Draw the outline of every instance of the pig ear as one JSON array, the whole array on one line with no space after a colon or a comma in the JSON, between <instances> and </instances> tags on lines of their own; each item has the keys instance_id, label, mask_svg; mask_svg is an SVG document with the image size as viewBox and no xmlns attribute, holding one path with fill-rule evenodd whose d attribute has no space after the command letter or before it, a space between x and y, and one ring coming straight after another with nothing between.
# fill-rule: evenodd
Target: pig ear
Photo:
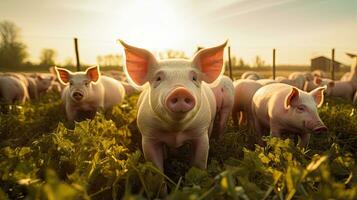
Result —
<instances>
[{"instance_id":1,"label":"pig ear","mask_svg":"<svg viewBox=\"0 0 357 200\"><path fill-rule=\"evenodd\" d=\"M294 100L298 99L299 95L299 92L297 88L294 87L293 86L291 91L287 96L285 100L285 106L284 104L285 109L289 109L292 104L293 100Z\"/></svg>"},{"instance_id":2,"label":"pig ear","mask_svg":"<svg viewBox=\"0 0 357 200\"><path fill-rule=\"evenodd\" d=\"M90 80L94 82L94 83L98 81L100 77L100 73L99 66L96 66L88 68L85 72L90 79Z\"/></svg>"},{"instance_id":3,"label":"pig ear","mask_svg":"<svg viewBox=\"0 0 357 200\"><path fill-rule=\"evenodd\" d=\"M319 87L310 92L310 94L314 99L314 100L317 105L317 107L321 107L323 103L324 99L324 91L326 88L326 86L322 86L324 87Z\"/></svg>"},{"instance_id":4,"label":"pig ear","mask_svg":"<svg viewBox=\"0 0 357 200\"><path fill-rule=\"evenodd\" d=\"M70 79L70 75L72 74L70 71L63 68L61 68L55 67L55 70L58 78L61 84L66 85L68 84Z\"/></svg>"},{"instance_id":5,"label":"pig ear","mask_svg":"<svg viewBox=\"0 0 357 200\"><path fill-rule=\"evenodd\" d=\"M222 44L218 46L215 47L202 49L197 52L193 58L193 59L192 63L197 67L203 72L203 80L208 83L211 83L215 81L223 71L223 59L224 49L227 43L227 41Z\"/></svg>"},{"instance_id":6,"label":"pig ear","mask_svg":"<svg viewBox=\"0 0 357 200\"><path fill-rule=\"evenodd\" d=\"M128 45L124 41L120 40L119 41L124 48L125 54L125 61L124 70L128 76L136 85L141 86L145 84L148 80L148 77L147 77L149 70L150 67L157 65L157 62L153 54L147 50Z\"/></svg>"},{"instance_id":7,"label":"pig ear","mask_svg":"<svg viewBox=\"0 0 357 200\"><path fill-rule=\"evenodd\" d=\"M42 75L38 75L37 73L36 78L41 81L42 79L43 81L43 79Z\"/></svg>"},{"instance_id":8,"label":"pig ear","mask_svg":"<svg viewBox=\"0 0 357 200\"><path fill-rule=\"evenodd\" d=\"M316 85L320 85L322 80L318 77L316 75L314 78L314 82Z\"/></svg>"}]
</instances>

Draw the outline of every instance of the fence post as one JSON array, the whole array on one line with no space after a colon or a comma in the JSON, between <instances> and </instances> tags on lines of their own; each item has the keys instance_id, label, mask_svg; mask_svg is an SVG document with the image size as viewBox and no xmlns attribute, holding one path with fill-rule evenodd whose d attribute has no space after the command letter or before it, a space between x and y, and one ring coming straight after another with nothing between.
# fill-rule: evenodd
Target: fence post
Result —
<instances>
[{"instance_id":1,"label":"fence post","mask_svg":"<svg viewBox=\"0 0 357 200\"><path fill-rule=\"evenodd\" d=\"M273 72L273 80L275 80L276 76L276 50L274 47L273 52L273 63L272 67L273 69L272 68Z\"/></svg>"},{"instance_id":2,"label":"fence post","mask_svg":"<svg viewBox=\"0 0 357 200\"><path fill-rule=\"evenodd\" d=\"M78 44L78 39L76 38L74 38L74 44L75 48L76 60L77 71L80 71L80 61L79 57Z\"/></svg>"},{"instance_id":3,"label":"fence post","mask_svg":"<svg viewBox=\"0 0 357 200\"><path fill-rule=\"evenodd\" d=\"M231 79L232 80L233 80L232 71L231 55L231 48L232 47L228 46L228 62L229 72L229 76Z\"/></svg>"},{"instance_id":4,"label":"fence post","mask_svg":"<svg viewBox=\"0 0 357 200\"><path fill-rule=\"evenodd\" d=\"M333 48L331 52L331 62L330 66L331 74L331 79L334 80L335 80L335 63L334 65L335 61L335 49Z\"/></svg>"}]
</instances>

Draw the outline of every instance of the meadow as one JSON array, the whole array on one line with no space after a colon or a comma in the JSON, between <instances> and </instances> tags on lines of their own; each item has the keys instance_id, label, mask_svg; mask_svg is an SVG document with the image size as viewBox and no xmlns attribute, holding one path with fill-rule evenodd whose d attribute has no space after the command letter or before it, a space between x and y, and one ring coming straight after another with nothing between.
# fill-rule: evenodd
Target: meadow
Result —
<instances>
[{"instance_id":1,"label":"meadow","mask_svg":"<svg viewBox=\"0 0 357 200\"><path fill-rule=\"evenodd\" d=\"M218 140L211 140L208 166L207 170L189 167L187 160L189 145L185 145L176 152L169 152L165 161L165 175L150 163L145 162L141 149L141 136L137 129L135 120L137 95L126 98L125 103L112 109L110 112L99 114L93 119L71 125L66 120L59 94L50 93L35 102L10 106L1 104L0 127L0 199L124 199L153 199L158 198L163 187L167 183L168 193L167 199L357 199L357 193L357 114L352 104L340 100L328 99L319 110L321 118L329 128L328 134L313 135L308 148L303 150L294 145L294 137L284 140L269 137L265 138L268 146L262 147L254 145L251 131L244 127L234 127L230 120L224 137Z\"/></svg>"}]
</instances>

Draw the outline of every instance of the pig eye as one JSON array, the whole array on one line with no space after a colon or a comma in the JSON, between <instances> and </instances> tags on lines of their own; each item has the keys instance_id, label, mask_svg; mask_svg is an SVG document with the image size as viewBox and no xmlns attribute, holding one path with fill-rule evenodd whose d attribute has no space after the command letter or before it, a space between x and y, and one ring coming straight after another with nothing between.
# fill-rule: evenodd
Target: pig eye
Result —
<instances>
[{"instance_id":1,"label":"pig eye","mask_svg":"<svg viewBox=\"0 0 357 200\"><path fill-rule=\"evenodd\" d=\"M71 81L69 83L71 87L73 85L73 81Z\"/></svg>"},{"instance_id":2,"label":"pig eye","mask_svg":"<svg viewBox=\"0 0 357 200\"><path fill-rule=\"evenodd\" d=\"M85 82L85 86L88 87L89 86L89 82Z\"/></svg>"},{"instance_id":3,"label":"pig eye","mask_svg":"<svg viewBox=\"0 0 357 200\"><path fill-rule=\"evenodd\" d=\"M297 109L299 112L304 112L305 110L304 106L298 106Z\"/></svg>"},{"instance_id":4,"label":"pig eye","mask_svg":"<svg viewBox=\"0 0 357 200\"><path fill-rule=\"evenodd\" d=\"M157 82L161 81L161 77L159 75L156 79L156 83Z\"/></svg>"},{"instance_id":5,"label":"pig eye","mask_svg":"<svg viewBox=\"0 0 357 200\"><path fill-rule=\"evenodd\" d=\"M193 75L192 77L192 81L195 81L196 83L197 79L197 75Z\"/></svg>"}]
</instances>

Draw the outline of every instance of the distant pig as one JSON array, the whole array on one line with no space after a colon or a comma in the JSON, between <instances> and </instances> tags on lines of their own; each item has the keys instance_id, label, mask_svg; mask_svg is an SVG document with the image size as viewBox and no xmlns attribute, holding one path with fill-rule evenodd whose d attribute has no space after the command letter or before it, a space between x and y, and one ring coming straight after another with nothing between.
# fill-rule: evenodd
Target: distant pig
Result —
<instances>
[{"instance_id":1,"label":"distant pig","mask_svg":"<svg viewBox=\"0 0 357 200\"><path fill-rule=\"evenodd\" d=\"M232 80L228 77L224 75L220 77L218 81L219 81L217 85L212 88L216 101L216 110L217 108L216 114L217 112L216 117L214 125L214 129L213 129L215 133L214 137L218 137L222 136L226 128L226 125L234 104L234 88Z\"/></svg>"},{"instance_id":2,"label":"distant pig","mask_svg":"<svg viewBox=\"0 0 357 200\"><path fill-rule=\"evenodd\" d=\"M46 76L40 75L36 75L33 77L27 76L26 78L28 82L28 86L27 88L31 99L36 99L40 96L46 93L51 86L53 82L54 78L53 76Z\"/></svg>"},{"instance_id":3,"label":"distant pig","mask_svg":"<svg viewBox=\"0 0 357 200\"><path fill-rule=\"evenodd\" d=\"M279 83L266 85L257 90L253 97L252 108L254 119L254 126L256 134L260 138L264 135L271 133L271 136L282 137L284 133L292 133L297 134L300 138L299 146L306 147L308 144L310 138L310 134L305 130L312 131L315 133L319 133L327 131L327 128L321 120L316 109L323 104L325 87L320 87L308 93L288 85ZM262 144L260 139L260 144Z\"/></svg>"},{"instance_id":4,"label":"distant pig","mask_svg":"<svg viewBox=\"0 0 357 200\"><path fill-rule=\"evenodd\" d=\"M124 88L120 82L112 78L100 75L99 66L89 68L84 72L72 72L62 68L55 68L58 78L62 84L67 85L62 93L62 99L65 105L66 114L69 121L76 121L81 120L84 118L93 118L97 111L101 110L105 111L111 108L115 105L119 104L123 101L125 94Z\"/></svg>"},{"instance_id":5,"label":"distant pig","mask_svg":"<svg viewBox=\"0 0 357 200\"><path fill-rule=\"evenodd\" d=\"M252 99L255 93L259 88L263 86L263 85L255 81L251 80L243 79L241 79L234 82L235 95L234 100L234 104L233 108L232 113L233 124L237 126L238 124L238 115L239 117L239 126L248 122L250 126L252 118L251 105Z\"/></svg>"},{"instance_id":6,"label":"distant pig","mask_svg":"<svg viewBox=\"0 0 357 200\"><path fill-rule=\"evenodd\" d=\"M245 79L256 80L262 79L261 78L258 73L251 71L247 71L245 72L241 75L241 79Z\"/></svg>"},{"instance_id":7,"label":"distant pig","mask_svg":"<svg viewBox=\"0 0 357 200\"><path fill-rule=\"evenodd\" d=\"M0 77L0 103L10 104L19 103L23 103L29 98L27 89L26 85L22 79L20 79L16 76L10 75L3 75L1 76Z\"/></svg>"},{"instance_id":8,"label":"distant pig","mask_svg":"<svg viewBox=\"0 0 357 200\"><path fill-rule=\"evenodd\" d=\"M146 50L129 45L122 41L120 41L125 51L126 63L124 67L128 80L133 84L140 86L145 85L138 101L137 125L142 135L142 147L145 159L152 162L163 172L164 167L163 165L164 155L164 145L175 148L179 147L188 142L192 144L191 165L201 168L206 168L207 164L209 145L209 139L216 113L216 102L214 93L207 83L213 83L219 78L223 67L223 54L226 43L216 47L202 49L197 52L192 60L182 59L175 59L157 60L152 53Z\"/></svg>"}]
</instances>

